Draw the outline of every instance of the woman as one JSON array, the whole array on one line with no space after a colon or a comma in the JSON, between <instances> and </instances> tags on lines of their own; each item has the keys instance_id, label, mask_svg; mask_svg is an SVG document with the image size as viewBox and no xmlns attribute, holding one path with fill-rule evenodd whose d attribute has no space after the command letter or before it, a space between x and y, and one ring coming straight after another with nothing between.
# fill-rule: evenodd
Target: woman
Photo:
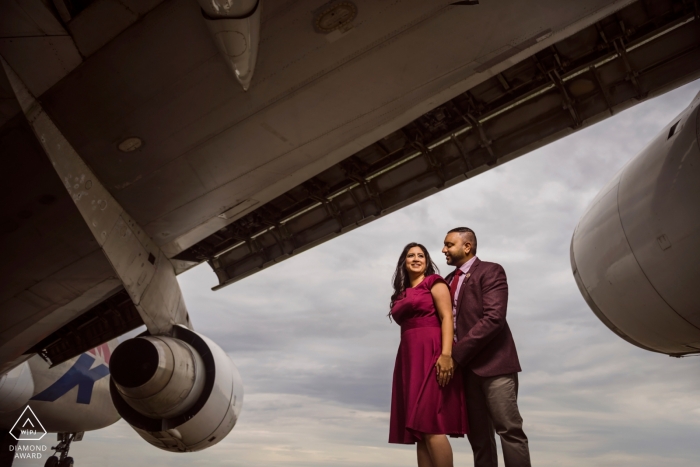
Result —
<instances>
[{"instance_id":1,"label":"woman","mask_svg":"<svg viewBox=\"0 0 700 467\"><path fill-rule=\"evenodd\" d=\"M394 276L394 293L391 298L391 316L401 327L401 340L396 359L393 380L389 443L417 444L418 467L451 467L453 463L452 449L446 435L461 437L468 432L461 377L456 371L451 355L454 335L450 292L445 282L437 273L437 269L424 246L416 243L409 243L404 249L398 262Z\"/></svg>"}]
</instances>

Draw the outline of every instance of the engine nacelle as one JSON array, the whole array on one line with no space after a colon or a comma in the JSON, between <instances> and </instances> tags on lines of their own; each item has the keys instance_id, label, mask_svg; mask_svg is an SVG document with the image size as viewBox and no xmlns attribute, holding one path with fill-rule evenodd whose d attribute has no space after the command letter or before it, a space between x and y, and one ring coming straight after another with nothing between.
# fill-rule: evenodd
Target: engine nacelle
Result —
<instances>
[{"instance_id":1,"label":"engine nacelle","mask_svg":"<svg viewBox=\"0 0 700 467\"><path fill-rule=\"evenodd\" d=\"M598 318L622 338L642 348L671 355L679 355L700 352L700 209L700 93L691 105L677 118L643 151L626 165L597 196L579 222L571 241L571 265L580 291Z\"/></svg>"},{"instance_id":2,"label":"engine nacelle","mask_svg":"<svg viewBox=\"0 0 700 467\"><path fill-rule=\"evenodd\" d=\"M0 413L10 412L26 406L34 391L34 382L28 362L23 362L22 364L14 368L4 375L0 376Z\"/></svg>"},{"instance_id":3,"label":"engine nacelle","mask_svg":"<svg viewBox=\"0 0 700 467\"><path fill-rule=\"evenodd\" d=\"M183 327L175 326L173 336L140 336L123 342L113 352L110 363L110 390L115 407L121 416L149 443L164 450L175 452L186 452L202 450L219 442L232 430L240 414L243 401L243 387L239 372L229 357L219 346L209 339Z\"/></svg>"}]
</instances>

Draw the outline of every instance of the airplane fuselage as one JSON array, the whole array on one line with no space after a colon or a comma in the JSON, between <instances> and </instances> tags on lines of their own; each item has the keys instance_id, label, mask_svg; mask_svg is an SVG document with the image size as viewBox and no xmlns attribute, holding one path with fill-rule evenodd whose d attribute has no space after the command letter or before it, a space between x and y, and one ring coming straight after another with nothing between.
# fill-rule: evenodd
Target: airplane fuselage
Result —
<instances>
[{"instance_id":1,"label":"airplane fuselage","mask_svg":"<svg viewBox=\"0 0 700 467\"><path fill-rule=\"evenodd\" d=\"M109 359L114 345L103 344L99 347L51 368L49 364L36 354L26 362L34 386L28 401L17 408L8 412L0 413L0 430L10 430L28 404L48 433L74 433L101 429L114 423L120 418L113 405L109 389ZM9 388L0 383L0 397L9 397Z\"/></svg>"}]
</instances>

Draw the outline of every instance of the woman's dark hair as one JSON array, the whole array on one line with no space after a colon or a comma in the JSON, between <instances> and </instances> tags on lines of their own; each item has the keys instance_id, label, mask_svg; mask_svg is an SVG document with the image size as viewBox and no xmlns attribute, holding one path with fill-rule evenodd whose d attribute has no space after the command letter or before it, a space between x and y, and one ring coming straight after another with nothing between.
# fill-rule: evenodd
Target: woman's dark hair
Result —
<instances>
[{"instance_id":1,"label":"woman's dark hair","mask_svg":"<svg viewBox=\"0 0 700 467\"><path fill-rule=\"evenodd\" d=\"M403 297L405 290L411 286L409 277L406 270L406 257L410 248L418 247L422 250L425 256L426 266L426 270L424 274L426 277L430 275L439 273L438 267L436 265L431 259L430 255L427 250L422 244L411 242L405 246L400 256L392 279L393 283L394 292L391 297L390 309L396 301Z\"/></svg>"}]
</instances>

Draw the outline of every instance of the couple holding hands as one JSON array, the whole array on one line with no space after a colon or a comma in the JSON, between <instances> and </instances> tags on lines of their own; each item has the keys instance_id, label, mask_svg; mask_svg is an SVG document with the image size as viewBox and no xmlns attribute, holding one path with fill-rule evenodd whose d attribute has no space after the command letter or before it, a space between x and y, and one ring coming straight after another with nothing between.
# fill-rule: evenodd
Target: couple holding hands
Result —
<instances>
[{"instance_id":1,"label":"couple holding hands","mask_svg":"<svg viewBox=\"0 0 700 467\"><path fill-rule=\"evenodd\" d=\"M498 462L495 433L499 434L506 467L530 467L529 449L517 403L519 362L511 332L506 321L508 287L505 272L499 264L480 261L476 256L477 240L474 231L463 226L448 231L442 251L448 264L456 268L443 280L425 247L416 243L407 244L399 259L394 276L390 315L401 327L401 340L394 368L389 443L417 444L418 467L451 467L453 463L452 449L447 436L460 437L467 435L473 451L475 467L496 467Z\"/></svg>"}]
</instances>

